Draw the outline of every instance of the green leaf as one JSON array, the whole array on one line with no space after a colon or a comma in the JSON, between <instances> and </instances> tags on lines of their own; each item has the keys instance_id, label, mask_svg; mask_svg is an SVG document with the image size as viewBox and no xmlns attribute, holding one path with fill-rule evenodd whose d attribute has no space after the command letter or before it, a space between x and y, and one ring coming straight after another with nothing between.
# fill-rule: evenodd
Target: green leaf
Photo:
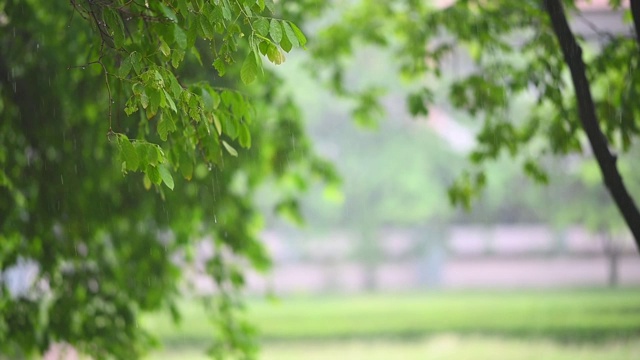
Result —
<instances>
[{"instance_id":1,"label":"green leaf","mask_svg":"<svg viewBox=\"0 0 640 360\"><path fill-rule=\"evenodd\" d=\"M163 87L164 85L164 78L161 73L157 70L150 71L151 75L152 74L155 81L155 83L157 86L158 87Z\"/></svg>"},{"instance_id":2,"label":"green leaf","mask_svg":"<svg viewBox=\"0 0 640 360\"><path fill-rule=\"evenodd\" d=\"M226 65L221 57L218 57L213 63L214 68L218 71L218 75L221 77L225 75L226 71Z\"/></svg>"},{"instance_id":3,"label":"green leaf","mask_svg":"<svg viewBox=\"0 0 640 360\"><path fill-rule=\"evenodd\" d=\"M236 119L232 118L229 116L222 116L221 121L222 119L221 123L223 124L222 128L224 129L224 133L229 137L234 140L238 136L237 123Z\"/></svg>"},{"instance_id":4,"label":"green leaf","mask_svg":"<svg viewBox=\"0 0 640 360\"><path fill-rule=\"evenodd\" d=\"M299 29L297 25L296 25L292 22L288 22L291 27L298 41L300 46L303 47L307 44L307 39L303 32Z\"/></svg>"},{"instance_id":5,"label":"green leaf","mask_svg":"<svg viewBox=\"0 0 640 360\"><path fill-rule=\"evenodd\" d=\"M210 92L205 89L197 89L200 91L202 102L204 106L204 110L207 112L212 112L214 109L214 104L213 99L210 93Z\"/></svg>"},{"instance_id":6,"label":"green leaf","mask_svg":"<svg viewBox=\"0 0 640 360\"><path fill-rule=\"evenodd\" d=\"M241 79L244 84L249 84L254 81L257 75L258 67L256 61L255 56L252 51L246 58L242 66L240 75Z\"/></svg>"},{"instance_id":7,"label":"green leaf","mask_svg":"<svg viewBox=\"0 0 640 360\"><path fill-rule=\"evenodd\" d=\"M209 21L205 16L200 16L199 18L199 22L200 28L205 38L210 39L212 39L215 35L213 27Z\"/></svg>"},{"instance_id":8,"label":"green leaf","mask_svg":"<svg viewBox=\"0 0 640 360\"><path fill-rule=\"evenodd\" d=\"M288 37L284 36L282 39L282 41L280 43L281 48L286 52L289 52L292 48L292 44L289 40Z\"/></svg>"},{"instance_id":9,"label":"green leaf","mask_svg":"<svg viewBox=\"0 0 640 360\"><path fill-rule=\"evenodd\" d=\"M119 68L118 69L118 77L123 78L127 77L130 72L132 68L132 63L131 56L127 56L122 62Z\"/></svg>"},{"instance_id":10,"label":"green leaf","mask_svg":"<svg viewBox=\"0 0 640 360\"><path fill-rule=\"evenodd\" d=\"M409 95L407 100L408 110L412 116L424 115L428 115L428 109L424 103L428 100L425 97L425 93L421 92L417 92L419 93L414 93Z\"/></svg>"},{"instance_id":11,"label":"green leaf","mask_svg":"<svg viewBox=\"0 0 640 360\"><path fill-rule=\"evenodd\" d=\"M132 65L137 75L141 74L144 68L144 66L142 62L142 57L140 53L133 51L130 56Z\"/></svg>"},{"instance_id":12,"label":"green leaf","mask_svg":"<svg viewBox=\"0 0 640 360\"><path fill-rule=\"evenodd\" d=\"M160 139L162 139L162 141L167 141L167 137L169 136L169 129L168 122L162 118L158 122L158 135L160 135Z\"/></svg>"},{"instance_id":13,"label":"green leaf","mask_svg":"<svg viewBox=\"0 0 640 360\"><path fill-rule=\"evenodd\" d=\"M189 16L189 20L187 26L182 28L186 31L187 39L187 48L192 50L195 49L195 44L196 40L199 36L199 32L201 31L201 27L199 24L198 17L193 16Z\"/></svg>"},{"instance_id":14,"label":"green leaf","mask_svg":"<svg viewBox=\"0 0 640 360\"><path fill-rule=\"evenodd\" d=\"M160 39L160 44L159 49L164 56L169 57L171 53L171 50L167 43L164 40Z\"/></svg>"},{"instance_id":15,"label":"green leaf","mask_svg":"<svg viewBox=\"0 0 640 360\"><path fill-rule=\"evenodd\" d=\"M178 68L181 62L183 61L185 52L182 50L176 49L172 52L171 59L171 63L174 68Z\"/></svg>"},{"instance_id":16,"label":"green leaf","mask_svg":"<svg viewBox=\"0 0 640 360\"><path fill-rule=\"evenodd\" d=\"M222 9L222 13L225 20L230 21L232 20L232 13L231 8L232 8L228 1L229 0L223 0Z\"/></svg>"},{"instance_id":17,"label":"green leaf","mask_svg":"<svg viewBox=\"0 0 640 360\"><path fill-rule=\"evenodd\" d=\"M282 28L283 26L285 36L294 47L298 47L300 44L298 38L293 30L289 24L289 22L283 21L282 22Z\"/></svg>"},{"instance_id":18,"label":"green leaf","mask_svg":"<svg viewBox=\"0 0 640 360\"><path fill-rule=\"evenodd\" d=\"M261 35L263 36L267 36L268 35L270 30L270 26L269 21L265 18L260 17L258 20L254 21L253 26L256 31Z\"/></svg>"},{"instance_id":19,"label":"green leaf","mask_svg":"<svg viewBox=\"0 0 640 360\"><path fill-rule=\"evenodd\" d=\"M133 84L132 87L133 94L140 96L144 91L144 87L142 83L138 82L137 82Z\"/></svg>"},{"instance_id":20,"label":"green leaf","mask_svg":"<svg viewBox=\"0 0 640 360\"><path fill-rule=\"evenodd\" d=\"M189 13L188 10L187 0L178 0L178 7L179 11L182 15L186 17L188 14Z\"/></svg>"},{"instance_id":21,"label":"green leaf","mask_svg":"<svg viewBox=\"0 0 640 360\"><path fill-rule=\"evenodd\" d=\"M161 94L160 90L154 88L149 86L148 85L145 89L145 93L146 93L149 99L149 106L151 109L153 113L155 113L159 107L161 103Z\"/></svg>"},{"instance_id":22,"label":"green leaf","mask_svg":"<svg viewBox=\"0 0 640 360\"><path fill-rule=\"evenodd\" d=\"M166 74L166 80L168 80L171 93L174 97L179 98L183 91L182 87L177 80L172 72L167 71Z\"/></svg>"},{"instance_id":23,"label":"green leaf","mask_svg":"<svg viewBox=\"0 0 640 360\"><path fill-rule=\"evenodd\" d=\"M271 13L275 13L275 4L273 0L265 0L264 2L266 6L266 7Z\"/></svg>"},{"instance_id":24,"label":"green leaf","mask_svg":"<svg viewBox=\"0 0 640 360\"><path fill-rule=\"evenodd\" d=\"M277 44L281 43L283 33L281 25L279 21L275 19L272 19L270 23L269 33L273 41Z\"/></svg>"},{"instance_id":25,"label":"green leaf","mask_svg":"<svg viewBox=\"0 0 640 360\"><path fill-rule=\"evenodd\" d=\"M158 166L158 168L159 174L162 180L167 187L172 190L174 189L174 181L172 176L168 169L163 165L162 164Z\"/></svg>"},{"instance_id":26,"label":"green leaf","mask_svg":"<svg viewBox=\"0 0 640 360\"><path fill-rule=\"evenodd\" d=\"M103 17L109 32L113 39L114 45L116 48L120 48L124 45L125 37L125 33L124 24L119 14L114 10L106 6L103 11Z\"/></svg>"},{"instance_id":27,"label":"green leaf","mask_svg":"<svg viewBox=\"0 0 640 360\"><path fill-rule=\"evenodd\" d=\"M263 41L259 43L258 48L260 52L262 55L266 55L268 50L271 45L271 43L267 41Z\"/></svg>"},{"instance_id":28,"label":"green leaf","mask_svg":"<svg viewBox=\"0 0 640 360\"><path fill-rule=\"evenodd\" d=\"M146 142L142 142L136 141L133 145L136 150L139 161L139 166L142 167L149 163L148 157L148 153L147 151L148 145Z\"/></svg>"},{"instance_id":29,"label":"green leaf","mask_svg":"<svg viewBox=\"0 0 640 360\"><path fill-rule=\"evenodd\" d=\"M164 15L174 23L178 21L176 14L172 9L165 5L166 4L161 3L161 8Z\"/></svg>"},{"instance_id":30,"label":"green leaf","mask_svg":"<svg viewBox=\"0 0 640 360\"><path fill-rule=\"evenodd\" d=\"M271 44L268 49L267 52L267 56L269 60L273 63L277 65L279 65L285 61L285 57L276 46Z\"/></svg>"},{"instance_id":31,"label":"green leaf","mask_svg":"<svg viewBox=\"0 0 640 360\"><path fill-rule=\"evenodd\" d=\"M524 162L523 168L524 172L530 177L537 182L543 184L548 184L549 178L547 173L535 160L529 159Z\"/></svg>"},{"instance_id":32,"label":"green leaf","mask_svg":"<svg viewBox=\"0 0 640 360\"><path fill-rule=\"evenodd\" d=\"M146 190L149 190L152 184L151 185L151 181L147 173L146 172L143 178L143 185Z\"/></svg>"},{"instance_id":33,"label":"green leaf","mask_svg":"<svg viewBox=\"0 0 640 360\"><path fill-rule=\"evenodd\" d=\"M138 107L136 102L135 102L133 97L132 97L128 99L125 105L125 109L124 109L127 116L131 115L132 114L137 111L138 111Z\"/></svg>"},{"instance_id":34,"label":"green leaf","mask_svg":"<svg viewBox=\"0 0 640 360\"><path fill-rule=\"evenodd\" d=\"M172 119L168 116L160 116L160 118L158 122L157 129L158 134L163 141L167 141L168 135L170 133L176 130L176 127Z\"/></svg>"},{"instance_id":35,"label":"green leaf","mask_svg":"<svg viewBox=\"0 0 640 360\"><path fill-rule=\"evenodd\" d=\"M178 48L183 50L187 48L187 36L183 29L175 23L173 27L173 32L175 41Z\"/></svg>"},{"instance_id":36,"label":"green leaf","mask_svg":"<svg viewBox=\"0 0 640 360\"><path fill-rule=\"evenodd\" d=\"M139 158L134 146L125 134L120 134L119 141L122 157L126 164L126 169L133 171L137 170L139 163Z\"/></svg>"},{"instance_id":37,"label":"green leaf","mask_svg":"<svg viewBox=\"0 0 640 360\"><path fill-rule=\"evenodd\" d=\"M209 96L210 94L212 101L214 110L215 109L217 109L219 105L221 100L220 96L217 91L212 90L210 91L209 92Z\"/></svg>"},{"instance_id":38,"label":"green leaf","mask_svg":"<svg viewBox=\"0 0 640 360\"><path fill-rule=\"evenodd\" d=\"M304 219L300 210L299 204L297 200L293 199L286 199L279 202L276 206L275 211L280 215L297 225L304 225Z\"/></svg>"},{"instance_id":39,"label":"green leaf","mask_svg":"<svg viewBox=\"0 0 640 360\"><path fill-rule=\"evenodd\" d=\"M221 93L221 97L222 103L226 106L230 107L234 105L237 101L237 93L233 91L227 90L223 90Z\"/></svg>"},{"instance_id":40,"label":"green leaf","mask_svg":"<svg viewBox=\"0 0 640 360\"><path fill-rule=\"evenodd\" d=\"M253 17L253 13L249 5L244 4L243 7L244 12L246 15L246 16L250 18Z\"/></svg>"},{"instance_id":41,"label":"green leaf","mask_svg":"<svg viewBox=\"0 0 640 360\"><path fill-rule=\"evenodd\" d=\"M141 94L140 95L140 104L142 105L143 109L145 109L147 108L149 103L149 99L148 95L144 92Z\"/></svg>"},{"instance_id":42,"label":"green leaf","mask_svg":"<svg viewBox=\"0 0 640 360\"><path fill-rule=\"evenodd\" d=\"M177 109L175 104L172 98L167 92L167 91L163 89L163 92L166 100L169 104L170 108L175 112L177 113Z\"/></svg>"},{"instance_id":43,"label":"green leaf","mask_svg":"<svg viewBox=\"0 0 640 360\"><path fill-rule=\"evenodd\" d=\"M157 145L153 145L149 144L149 146L146 146L147 150L147 155L146 155L148 163L153 165L157 165L160 160L161 162L161 154L159 149Z\"/></svg>"},{"instance_id":44,"label":"green leaf","mask_svg":"<svg viewBox=\"0 0 640 360\"><path fill-rule=\"evenodd\" d=\"M212 115L213 119L214 125L219 136L220 135L222 134L222 128L221 123L218 117L214 114Z\"/></svg>"},{"instance_id":45,"label":"green leaf","mask_svg":"<svg viewBox=\"0 0 640 360\"><path fill-rule=\"evenodd\" d=\"M247 125L243 123L241 123L239 127L239 134L238 140L241 146L245 148L250 148L251 146L251 135L249 129Z\"/></svg>"},{"instance_id":46,"label":"green leaf","mask_svg":"<svg viewBox=\"0 0 640 360\"><path fill-rule=\"evenodd\" d=\"M237 157L238 155L238 153L235 148L234 148L224 140L222 140L223 145L224 147L231 156Z\"/></svg>"},{"instance_id":47,"label":"green leaf","mask_svg":"<svg viewBox=\"0 0 640 360\"><path fill-rule=\"evenodd\" d=\"M160 184L162 180L158 169L156 166L151 166L151 165L146 167L146 175L148 176L152 183L156 184Z\"/></svg>"}]
</instances>

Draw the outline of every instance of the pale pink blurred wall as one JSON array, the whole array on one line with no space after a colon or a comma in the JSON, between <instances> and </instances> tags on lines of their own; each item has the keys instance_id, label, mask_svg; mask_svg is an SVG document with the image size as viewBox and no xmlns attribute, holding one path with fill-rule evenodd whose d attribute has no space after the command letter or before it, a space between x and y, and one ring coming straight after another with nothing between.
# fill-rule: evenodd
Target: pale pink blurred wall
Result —
<instances>
[{"instance_id":1,"label":"pale pink blurred wall","mask_svg":"<svg viewBox=\"0 0 640 360\"><path fill-rule=\"evenodd\" d=\"M402 231L386 231L380 242L385 256L372 273L379 291L415 290L429 288L455 289L474 288L542 288L607 286L609 277L609 262L603 240L579 227L568 228L559 235L543 225L458 226L451 229L447 239L441 246L414 253L410 251L416 239ZM367 279L366 266L353 260L348 249L356 248L352 238L341 232L333 240L330 235L325 239L286 239L270 232L268 246L276 260L272 271L265 275L252 273L248 279L249 291L256 293L271 291L281 294L307 294L327 292L351 293L364 291ZM618 260L618 284L622 286L640 286L640 258L630 237L623 237L615 240L620 253ZM289 252L287 244L293 244L298 248L298 258L281 255L279 251ZM333 257L327 254L331 247L337 250Z\"/></svg>"}]
</instances>

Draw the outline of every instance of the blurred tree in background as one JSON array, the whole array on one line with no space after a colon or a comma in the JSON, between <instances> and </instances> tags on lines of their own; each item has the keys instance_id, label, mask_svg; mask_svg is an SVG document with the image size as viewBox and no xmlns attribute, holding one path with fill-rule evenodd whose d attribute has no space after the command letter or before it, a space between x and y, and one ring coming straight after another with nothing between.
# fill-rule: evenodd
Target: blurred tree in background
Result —
<instances>
[{"instance_id":1,"label":"blurred tree in background","mask_svg":"<svg viewBox=\"0 0 640 360\"><path fill-rule=\"evenodd\" d=\"M318 77L337 93L353 101L353 117L366 125L379 116L381 91L375 84L354 84L346 75L354 55L362 48L379 47L390 49L395 56L395 66L380 74L386 77L396 75L413 83L417 90L407 96L407 108L414 116L425 116L438 93L434 92L457 50L466 49L474 66L457 74L446 91L450 102L454 107L482 120L475 148L469 155L473 165L458 178L449 190L451 200L467 207L487 184L486 165L504 154L511 156L531 178L543 183L549 182L549 174L542 161L547 155L592 154L596 158L605 184L638 244L640 240L640 214L624 184L616 165L617 155L628 151L639 133L638 104L634 99L640 85L638 67L639 52L636 32L630 23L640 17L636 2L632 1L631 9L621 8L621 1L609 1L608 10L616 12L629 23L627 32L610 32L591 22L589 31L596 34L597 44L589 46L581 36L576 38L568 26L564 7L570 16L581 17L581 10L574 1L463 1L445 2L433 1L385 1L362 0L342 3L340 15L328 21L311 41L312 69ZM513 103L521 95L534 99L534 105L525 113L513 111ZM581 47L588 48L584 55Z\"/></svg>"}]
</instances>

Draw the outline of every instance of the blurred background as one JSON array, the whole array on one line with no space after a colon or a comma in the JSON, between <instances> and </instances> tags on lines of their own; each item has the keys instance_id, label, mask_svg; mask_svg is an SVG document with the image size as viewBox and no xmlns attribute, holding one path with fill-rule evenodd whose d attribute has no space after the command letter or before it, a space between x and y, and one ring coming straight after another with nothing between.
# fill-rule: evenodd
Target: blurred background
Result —
<instances>
[{"instance_id":1,"label":"blurred background","mask_svg":"<svg viewBox=\"0 0 640 360\"><path fill-rule=\"evenodd\" d=\"M310 64L305 53L289 54L285 65L278 68L301 108L318 152L335 163L342 177L342 187L312 187L299 205L304 221L292 213L288 222L277 216L268 216L263 238L273 259L273 269L266 274L250 273L246 291L250 297L247 313L262 337L262 358L275 359L640 359L640 263L634 243L602 184L598 167L590 155L542 158L551 175L548 185L534 184L511 158L504 156L488 166L488 186L469 211L451 207L446 190L469 163L467 159L481 122L456 111L447 103L445 91L437 92L427 117L415 119L408 115L405 99L412 88L396 77L391 57L383 51L365 48L357 54L346 76L351 85L372 84L385 89L382 120L372 126L359 126L352 121L348 104L319 86L308 70ZM185 300L183 324L175 329L163 316L150 316L145 324L165 341L165 348L150 358L205 358L198 352L205 347L208 331L198 307ZM621 15L596 2L584 7L583 17L574 21L574 30L588 39L590 21L613 32L623 30ZM640 198L640 149L636 146L619 164L633 195ZM460 48L447 61L441 81L443 90L448 81L469 72L472 66L468 49ZM214 287L202 266L191 269L191 293L210 292ZM513 116L527 112L533 98L513 98ZM196 252L203 263L214 254L209 241L203 241ZM273 203L268 186L259 194L264 204Z\"/></svg>"}]
</instances>

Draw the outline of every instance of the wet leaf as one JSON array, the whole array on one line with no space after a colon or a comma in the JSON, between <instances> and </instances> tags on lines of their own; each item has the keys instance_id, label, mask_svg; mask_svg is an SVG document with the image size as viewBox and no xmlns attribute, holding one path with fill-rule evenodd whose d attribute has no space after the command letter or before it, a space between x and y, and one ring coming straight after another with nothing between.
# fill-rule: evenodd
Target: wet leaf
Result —
<instances>
[{"instance_id":1,"label":"wet leaf","mask_svg":"<svg viewBox=\"0 0 640 360\"><path fill-rule=\"evenodd\" d=\"M170 189L173 190L174 188L174 181L172 176L168 169L167 169L165 165L161 164L158 167L158 171L163 183Z\"/></svg>"},{"instance_id":2,"label":"wet leaf","mask_svg":"<svg viewBox=\"0 0 640 360\"><path fill-rule=\"evenodd\" d=\"M238 153L235 148L234 148L224 140L222 140L223 145L224 147L231 156L237 157L238 155Z\"/></svg>"},{"instance_id":3,"label":"wet leaf","mask_svg":"<svg viewBox=\"0 0 640 360\"><path fill-rule=\"evenodd\" d=\"M258 67L256 62L255 57L252 51L246 58L242 66L240 76L241 74L241 79L244 84L249 84L255 80L257 75Z\"/></svg>"}]
</instances>

